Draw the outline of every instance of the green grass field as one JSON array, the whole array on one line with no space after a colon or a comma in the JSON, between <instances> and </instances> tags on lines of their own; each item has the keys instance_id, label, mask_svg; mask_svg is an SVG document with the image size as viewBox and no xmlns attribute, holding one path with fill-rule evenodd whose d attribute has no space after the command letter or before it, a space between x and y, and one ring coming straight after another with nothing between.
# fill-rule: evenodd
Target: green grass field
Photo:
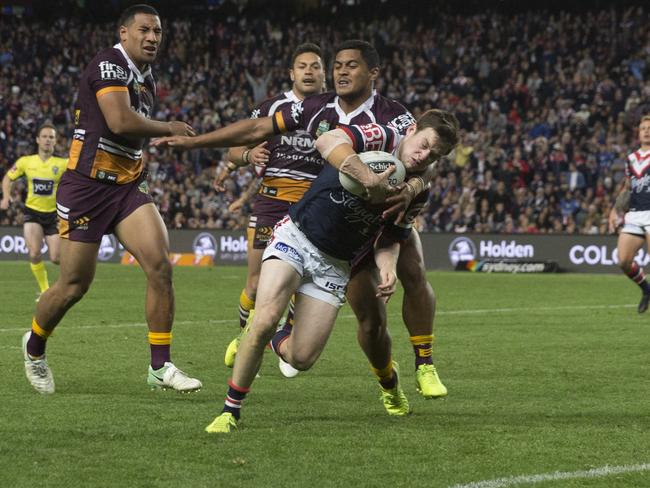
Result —
<instances>
[{"instance_id":1,"label":"green grass field","mask_svg":"<svg viewBox=\"0 0 650 488\"><path fill-rule=\"evenodd\" d=\"M0 404L0 488L30 487L459 487L492 488L507 486L580 487L650 487L650 406L648 356L650 341L650 313L637 315L638 289L621 275L488 275L465 273L430 273L438 299L434 361L450 393L446 400L426 401L415 392L412 351L399 314L400 295L390 302L390 319L395 358L401 363L402 383L415 411L409 418L388 418L378 398L378 389L355 339L355 322L345 306L323 356L312 370L288 381L280 375L274 355L268 350L261 374L244 406L241 431L225 436L210 436L202 430L220 412L230 371L223 364L223 351L237 330L237 301L245 276L245 268L176 269L177 319L174 331L173 359L178 366L203 380L204 388L198 393L150 392L145 384L148 359L143 307L145 281L140 269L100 264L92 290L65 318L50 341L48 352L58 391L52 397L35 394L24 377L19 338L30 324L36 286L25 262L0 263L0 369L2 376L2 400ZM576 472L604 468L592 477ZM565 480L555 472L575 473ZM615 474L613 466L630 471ZM527 476L547 475L536 480Z\"/></svg>"}]
</instances>

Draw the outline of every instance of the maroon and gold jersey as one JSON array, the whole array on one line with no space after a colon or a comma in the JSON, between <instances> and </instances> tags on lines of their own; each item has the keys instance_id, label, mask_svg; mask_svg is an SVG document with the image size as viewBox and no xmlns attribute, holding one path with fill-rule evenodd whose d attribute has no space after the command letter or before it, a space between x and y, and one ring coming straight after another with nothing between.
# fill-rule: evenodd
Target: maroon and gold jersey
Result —
<instances>
[{"instance_id":1,"label":"maroon and gold jersey","mask_svg":"<svg viewBox=\"0 0 650 488\"><path fill-rule=\"evenodd\" d=\"M282 105L274 114L274 124L278 132L305 130L316 138L322 134L339 126L377 124L386 125L396 130L399 134L404 134L407 128L416 122L410 112L400 103L382 96L373 90L372 95L355 110L347 114L341 109L338 96L333 92L306 97L305 101Z\"/></svg>"},{"instance_id":2,"label":"maroon and gold jersey","mask_svg":"<svg viewBox=\"0 0 650 488\"><path fill-rule=\"evenodd\" d=\"M314 139L306 130L298 129L294 131L270 138L266 147L270 152L270 157L265 169L259 195L270 198L292 203L299 201L322 169L325 162L316 149ZM253 111L251 118L271 116L300 101L292 90L264 101Z\"/></svg>"},{"instance_id":3,"label":"maroon and gold jersey","mask_svg":"<svg viewBox=\"0 0 650 488\"><path fill-rule=\"evenodd\" d=\"M142 148L146 139L142 138L128 138L117 135L110 131L99 106L98 99L108 93L121 91L128 93L132 109L143 116L149 118L153 110L155 95L155 83L149 66L144 74L137 68L121 45L117 44L112 48L104 49L96 55L81 75L75 115L75 129L69 155L68 169L106 183L123 184L136 180L143 171Z\"/></svg>"}]
</instances>

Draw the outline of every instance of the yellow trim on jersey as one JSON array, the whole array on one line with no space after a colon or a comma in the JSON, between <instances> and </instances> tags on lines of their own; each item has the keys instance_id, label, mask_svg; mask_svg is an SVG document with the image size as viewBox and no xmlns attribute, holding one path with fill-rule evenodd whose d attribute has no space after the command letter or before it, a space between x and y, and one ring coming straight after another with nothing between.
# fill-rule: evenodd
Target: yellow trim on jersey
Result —
<instances>
[{"instance_id":1,"label":"yellow trim on jersey","mask_svg":"<svg viewBox=\"0 0 650 488\"><path fill-rule=\"evenodd\" d=\"M8 173L9 178L13 181L20 177L25 176L27 183L28 194L25 204L28 208L39 212L50 213L56 211L56 192L61 177L67 166L67 159L53 156L44 161L42 161L38 154L20 157Z\"/></svg>"},{"instance_id":2,"label":"yellow trim on jersey","mask_svg":"<svg viewBox=\"0 0 650 488\"><path fill-rule=\"evenodd\" d=\"M284 120L284 118L281 112L276 112L274 116L275 116L276 123L281 132L281 133L285 133L287 131L286 124Z\"/></svg>"},{"instance_id":3,"label":"yellow trim on jersey","mask_svg":"<svg viewBox=\"0 0 650 488\"><path fill-rule=\"evenodd\" d=\"M96 98L98 98L108 93L115 92L128 92L128 88L123 86L109 86L111 87L106 87L97 91L96 94Z\"/></svg>"},{"instance_id":4,"label":"yellow trim on jersey","mask_svg":"<svg viewBox=\"0 0 650 488\"><path fill-rule=\"evenodd\" d=\"M312 181L296 180L290 178L278 177L272 178L264 178L259 190L259 194L267 197L289 202L294 203L300 200L304 194L309 188L310 188Z\"/></svg>"}]
</instances>

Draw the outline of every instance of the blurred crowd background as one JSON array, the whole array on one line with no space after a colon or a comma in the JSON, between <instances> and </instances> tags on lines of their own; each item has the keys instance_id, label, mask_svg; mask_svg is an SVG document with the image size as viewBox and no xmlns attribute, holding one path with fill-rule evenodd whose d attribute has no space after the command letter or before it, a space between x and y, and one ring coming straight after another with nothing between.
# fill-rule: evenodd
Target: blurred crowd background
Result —
<instances>
[{"instance_id":1,"label":"blurred crowd background","mask_svg":"<svg viewBox=\"0 0 650 488\"><path fill-rule=\"evenodd\" d=\"M439 163L427 208L416 224L422 232L562 233L607 234L606 220L622 178L627 154L637 148L636 126L641 115L650 111L650 40L648 8L610 3L570 10L486 11L454 13L435 3L414 2L400 8L388 2L372 2L382 7L363 17L364 2L354 0L342 5L332 2L306 2L301 9L261 12L244 2L211 5L214 9L162 17L166 40L154 69L158 90L157 120L183 119L202 133L248 116L257 102L291 88L288 71L291 52L300 42L316 42L323 48L329 73L334 46L348 38L362 38L375 44L383 59L377 91L404 104L416 116L434 106L455 112L462 125L461 143L449 157ZM78 1L79 15L43 18L37 15L5 15L0 18L0 178L19 156L35 152L35 129L46 120L54 123L61 133L56 153L65 157L73 129L73 111L79 75L96 52L116 42L116 20L92 19ZM245 229L249 206L231 214L227 208L255 179L247 167L232 174L225 193L216 192L210 183L225 165L225 150L200 150L183 153L150 149L146 153L151 191L169 228ZM0 215L0 225L21 225L22 205L16 204ZM14 199L20 199L25 187L14 184Z\"/></svg>"}]
</instances>

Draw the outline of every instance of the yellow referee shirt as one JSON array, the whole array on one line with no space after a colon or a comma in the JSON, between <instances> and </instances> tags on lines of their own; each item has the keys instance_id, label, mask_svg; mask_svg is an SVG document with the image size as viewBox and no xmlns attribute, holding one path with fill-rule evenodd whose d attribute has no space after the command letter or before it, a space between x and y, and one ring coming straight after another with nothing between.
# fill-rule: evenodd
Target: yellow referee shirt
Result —
<instances>
[{"instance_id":1,"label":"yellow referee shirt","mask_svg":"<svg viewBox=\"0 0 650 488\"><path fill-rule=\"evenodd\" d=\"M38 154L28 155L18 159L8 173L9 178L13 181L25 175L27 181L28 195L25 203L26 207L39 212L49 213L56 211L56 191L61 177L67 166L67 159L53 156L46 161L42 161Z\"/></svg>"}]
</instances>

